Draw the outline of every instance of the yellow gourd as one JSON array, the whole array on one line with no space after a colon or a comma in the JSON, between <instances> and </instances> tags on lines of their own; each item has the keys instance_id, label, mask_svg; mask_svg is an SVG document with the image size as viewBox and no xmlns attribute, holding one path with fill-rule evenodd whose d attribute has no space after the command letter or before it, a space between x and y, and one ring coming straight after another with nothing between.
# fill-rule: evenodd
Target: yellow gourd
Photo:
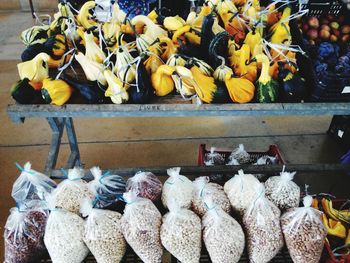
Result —
<instances>
[{"instance_id":1,"label":"yellow gourd","mask_svg":"<svg viewBox=\"0 0 350 263\"><path fill-rule=\"evenodd\" d=\"M255 88L254 84L250 81L241 77L242 78L237 78L235 77L231 74L227 74L225 77L225 84L226 86L232 101L238 103L247 103L251 101L254 97L255 92Z\"/></svg>"},{"instance_id":2,"label":"yellow gourd","mask_svg":"<svg viewBox=\"0 0 350 263\"><path fill-rule=\"evenodd\" d=\"M66 103L70 98L73 92L73 89L64 81L59 79L55 80L53 80L49 78L43 80L43 86L41 90L42 96L46 102L52 104L60 106Z\"/></svg>"},{"instance_id":3,"label":"yellow gourd","mask_svg":"<svg viewBox=\"0 0 350 263\"><path fill-rule=\"evenodd\" d=\"M151 75L151 81L152 85L155 90L155 94L158 96L165 96L172 92L174 89L175 84L171 76L174 72L175 71L175 67L170 66L166 65L161 65L156 71L156 72Z\"/></svg>"}]
</instances>

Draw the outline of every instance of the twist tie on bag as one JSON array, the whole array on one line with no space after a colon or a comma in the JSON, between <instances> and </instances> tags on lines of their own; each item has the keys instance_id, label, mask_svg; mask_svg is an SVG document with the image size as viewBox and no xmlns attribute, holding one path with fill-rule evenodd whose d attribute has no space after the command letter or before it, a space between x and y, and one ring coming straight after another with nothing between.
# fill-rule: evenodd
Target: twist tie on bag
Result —
<instances>
[{"instance_id":1,"label":"twist tie on bag","mask_svg":"<svg viewBox=\"0 0 350 263\"><path fill-rule=\"evenodd\" d=\"M201 176L203 177L199 177L194 181L194 185L198 188L197 189L199 188L200 189L199 192L199 197L202 198L203 198L204 194L204 190L206 186L209 181L209 177L207 176Z\"/></svg>"},{"instance_id":2,"label":"twist tie on bag","mask_svg":"<svg viewBox=\"0 0 350 263\"><path fill-rule=\"evenodd\" d=\"M173 167L175 168L171 168L167 169L167 173L170 177L170 181L169 179L165 182L168 184L172 185L177 181L175 180L179 180L183 182L185 181L180 177L180 172L181 168L179 167Z\"/></svg>"},{"instance_id":3,"label":"twist tie on bag","mask_svg":"<svg viewBox=\"0 0 350 263\"><path fill-rule=\"evenodd\" d=\"M33 175L37 174L35 172L30 170L31 169L31 165L28 161L24 166L23 168L19 163L16 162L15 164L18 169L22 172Z\"/></svg>"},{"instance_id":4,"label":"twist tie on bag","mask_svg":"<svg viewBox=\"0 0 350 263\"><path fill-rule=\"evenodd\" d=\"M68 178L68 174L66 170L63 168L60 169L63 174L65 178Z\"/></svg>"},{"instance_id":5,"label":"twist tie on bag","mask_svg":"<svg viewBox=\"0 0 350 263\"><path fill-rule=\"evenodd\" d=\"M102 184L104 184L104 182L103 182L106 176L107 177L111 175L111 172L109 171L107 171L103 174L102 175L99 179L99 183Z\"/></svg>"},{"instance_id":6,"label":"twist tie on bag","mask_svg":"<svg viewBox=\"0 0 350 263\"><path fill-rule=\"evenodd\" d=\"M244 175L245 175L243 170L241 168L238 172L238 175L237 175L240 180L241 184L241 192L245 191L244 190L244 181L243 179Z\"/></svg>"},{"instance_id":7,"label":"twist tie on bag","mask_svg":"<svg viewBox=\"0 0 350 263\"><path fill-rule=\"evenodd\" d=\"M311 207L313 199L311 195L306 195L303 199L303 203L304 207Z\"/></svg>"},{"instance_id":8,"label":"twist tie on bag","mask_svg":"<svg viewBox=\"0 0 350 263\"><path fill-rule=\"evenodd\" d=\"M136 202L137 201L138 191L132 190L131 191L124 193L122 197L120 199L126 203L128 205L130 205Z\"/></svg>"},{"instance_id":9,"label":"twist tie on bag","mask_svg":"<svg viewBox=\"0 0 350 263\"><path fill-rule=\"evenodd\" d=\"M76 167L72 168L74 169L69 169L68 172L68 180L72 181L76 181L80 180L84 177L84 173L83 169Z\"/></svg>"},{"instance_id":10,"label":"twist tie on bag","mask_svg":"<svg viewBox=\"0 0 350 263\"><path fill-rule=\"evenodd\" d=\"M80 212L84 218L85 217L86 217L90 215L94 208L94 204L95 200L94 199L92 203L91 200L87 198L85 198L81 201L80 206Z\"/></svg>"}]
</instances>

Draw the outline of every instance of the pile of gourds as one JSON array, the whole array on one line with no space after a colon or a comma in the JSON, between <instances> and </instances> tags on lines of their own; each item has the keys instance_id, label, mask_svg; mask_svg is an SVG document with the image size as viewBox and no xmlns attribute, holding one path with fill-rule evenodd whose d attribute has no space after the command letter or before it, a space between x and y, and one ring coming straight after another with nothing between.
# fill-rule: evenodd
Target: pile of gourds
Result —
<instances>
[{"instance_id":1,"label":"pile of gourds","mask_svg":"<svg viewBox=\"0 0 350 263\"><path fill-rule=\"evenodd\" d=\"M93 1L88 1L77 11L68 4L60 3L51 25L34 26L21 33L21 39L27 47L22 54L22 63L18 64L20 80L12 86L12 97L20 103L32 104L44 99L46 103L61 105L68 103L73 94L80 94L85 103L149 103L153 96L164 96L177 92L186 100L197 98L204 103L247 103L253 101L264 103L283 101L302 101L305 96L305 84L298 71L296 64L296 52L302 52L299 48L293 47L289 21L293 17L290 6L272 3L263 8L258 0L209 0L196 12L191 10L186 20L178 16L163 16L164 10L153 10L149 15L138 15L131 19L114 2L108 20L100 23L93 14L97 4ZM77 72L82 70L85 74L84 79L79 79Z\"/></svg>"}]
</instances>

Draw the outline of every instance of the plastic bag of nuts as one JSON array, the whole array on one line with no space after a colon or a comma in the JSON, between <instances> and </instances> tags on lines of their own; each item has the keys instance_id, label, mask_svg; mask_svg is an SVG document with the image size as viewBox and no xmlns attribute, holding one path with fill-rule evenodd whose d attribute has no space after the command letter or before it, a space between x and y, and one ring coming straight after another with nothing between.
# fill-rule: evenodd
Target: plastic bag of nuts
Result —
<instances>
[{"instance_id":1,"label":"plastic bag of nuts","mask_svg":"<svg viewBox=\"0 0 350 263\"><path fill-rule=\"evenodd\" d=\"M245 238L244 233L240 224L220 207L215 204L210 197L205 197L204 200L208 210L202 218L203 239L211 260L214 263L233 263L238 262L243 252L245 245Z\"/></svg>"},{"instance_id":2,"label":"plastic bag of nuts","mask_svg":"<svg viewBox=\"0 0 350 263\"><path fill-rule=\"evenodd\" d=\"M84 170L80 168L76 167L68 170L68 179L61 182L53 192L55 202L55 206L59 208L63 208L68 211L79 214L80 208L80 204L83 199L88 198L92 199L94 198L93 194L90 190L88 184L82 179L84 176Z\"/></svg>"},{"instance_id":3,"label":"plastic bag of nuts","mask_svg":"<svg viewBox=\"0 0 350 263\"><path fill-rule=\"evenodd\" d=\"M165 248L182 263L199 263L201 251L201 221L199 217L193 212L185 208L181 208L178 203L174 199L170 199L168 205L170 212L164 215L160 234L162 243Z\"/></svg>"},{"instance_id":4,"label":"plastic bag of nuts","mask_svg":"<svg viewBox=\"0 0 350 263\"><path fill-rule=\"evenodd\" d=\"M127 242L144 263L161 263L162 261L163 249L160 240L160 229L162 217L155 205L149 199L138 197L136 192L130 191L123 195L124 201L127 203L121 221L121 228L124 236Z\"/></svg>"},{"instance_id":5,"label":"plastic bag of nuts","mask_svg":"<svg viewBox=\"0 0 350 263\"><path fill-rule=\"evenodd\" d=\"M305 196L303 202L305 207L293 208L282 215L281 220L282 229L291 258L296 263L302 263L306 262L311 263L318 263L321 257L325 239L327 235L327 232L321 220L321 212L311 207L312 201L312 196Z\"/></svg>"},{"instance_id":6,"label":"plastic bag of nuts","mask_svg":"<svg viewBox=\"0 0 350 263\"><path fill-rule=\"evenodd\" d=\"M211 147L210 149L210 153L209 153L206 155L205 156L204 164L207 166L222 165L226 164L225 163L225 160L223 156L217 152L215 152L216 148L215 147Z\"/></svg>"},{"instance_id":7,"label":"plastic bag of nuts","mask_svg":"<svg viewBox=\"0 0 350 263\"><path fill-rule=\"evenodd\" d=\"M155 201L160 200L162 188L162 184L160 180L153 173L149 172L140 172L142 171L138 172L132 177L127 180L126 189L128 191L132 190L138 192L138 196L149 199L152 201Z\"/></svg>"},{"instance_id":8,"label":"plastic bag of nuts","mask_svg":"<svg viewBox=\"0 0 350 263\"><path fill-rule=\"evenodd\" d=\"M15 207L10 210L10 214L5 224L4 237L5 252L4 259L4 263L18 263L39 262L42 256L45 254L46 250L43 240L48 215L48 211L41 206L34 206L30 205L28 209L28 202L25 209L21 204L19 208Z\"/></svg>"},{"instance_id":9,"label":"plastic bag of nuts","mask_svg":"<svg viewBox=\"0 0 350 263\"><path fill-rule=\"evenodd\" d=\"M270 201L265 196L264 184L260 184L255 189L257 193L257 196L243 217L243 222L247 238L247 246L250 262L255 263L266 263L274 258L283 246L284 242L280 222L280 210Z\"/></svg>"},{"instance_id":10,"label":"plastic bag of nuts","mask_svg":"<svg viewBox=\"0 0 350 263\"><path fill-rule=\"evenodd\" d=\"M45 194L51 193L56 186L55 182L47 176L32 169L31 168L31 163L27 162L22 168L17 162L16 165L22 172L13 185L12 192L12 196L17 203L22 203L27 201L36 200L43 200Z\"/></svg>"},{"instance_id":11,"label":"plastic bag of nuts","mask_svg":"<svg viewBox=\"0 0 350 263\"><path fill-rule=\"evenodd\" d=\"M256 198L256 192L255 188L259 186L260 184L259 180L255 176L251 174L244 174L243 170L239 170L235 176L225 183L224 190L228 197L232 206L232 208L242 216Z\"/></svg>"},{"instance_id":12,"label":"plastic bag of nuts","mask_svg":"<svg viewBox=\"0 0 350 263\"><path fill-rule=\"evenodd\" d=\"M296 172L291 173L282 171L279 176L274 176L269 178L265 183L266 192L265 193L267 198L271 201L283 211L287 209L299 206L300 198L300 190L299 186L292 181L294 176Z\"/></svg>"},{"instance_id":13,"label":"plastic bag of nuts","mask_svg":"<svg viewBox=\"0 0 350 263\"><path fill-rule=\"evenodd\" d=\"M121 198L126 189L126 185L124 180L121 176L112 174L108 172L103 174L99 167L94 167L90 169L90 170L94 178L89 184L89 190L93 193L95 198L95 202L94 207L99 208L105 208L109 206L114 203Z\"/></svg>"},{"instance_id":14,"label":"plastic bag of nuts","mask_svg":"<svg viewBox=\"0 0 350 263\"><path fill-rule=\"evenodd\" d=\"M231 153L228 159L228 164L231 165L237 165L237 161L238 163L239 164L246 164L250 162L250 155L245 149L243 144L239 144L239 147L234 149Z\"/></svg>"},{"instance_id":15,"label":"plastic bag of nuts","mask_svg":"<svg viewBox=\"0 0 350 263\"><path fill-rule=\"evenodd\" d=\"M45 231L44 242L51 258L52 262L57 263L81 263L88 255L89 251L83 240L84 234L84 225L85 221L79 216L76 214L60 208L55 208L53 199L49 197L47 198L51 212L48 218Z\"/></svg>"},{"instance_id":16,"label":"plastic bag of nuts","mask_svg":"<svg viewBox=\"0 0 350 263\"><path fill-rule=\"evenodd\" d=\"M210 196L214 204L220 206L225 212L230 213L231 211L231 206L230 202L223 189L223 187L218 184L209 182L209 177L202 176L204 177L199 177L193 182L194 188L194 192L192 200L192 209L195 213L201 217L206 213L207 207L204 202L205 197Z\"/></svg>"},{"instance_id":17,"label":"plastic bag of nuts","mask_svg":"<svg viewBox=\"0 0 350 263\"><path fill-rule=\"evenodd\" d=\"M84 199L81 205L81 214L87 218L85 222L85 228L84 241L98 263L117 263L121 261L126 251L126 243L120 228L120 224L121 214L113 211L93 208L93 202L88 199Z\"/></svg>"},{"instance_id":18,"label":"plastic bag of nuts","mask_svg":"<svg viewBox=\"0 0 350 263\"><path fill-rule=\"evenodd\" d=\"M190 208L192 200L194 190L192 181L186 177L180 174L181 167L177 167L175 168L171 168L167 170L167 174L170 176L165 182L163 187L162 196L162 202L165 207L168 207L169 200L173 199L177 202L180 207L185 208Z\"/></svg>"}]
</instances>

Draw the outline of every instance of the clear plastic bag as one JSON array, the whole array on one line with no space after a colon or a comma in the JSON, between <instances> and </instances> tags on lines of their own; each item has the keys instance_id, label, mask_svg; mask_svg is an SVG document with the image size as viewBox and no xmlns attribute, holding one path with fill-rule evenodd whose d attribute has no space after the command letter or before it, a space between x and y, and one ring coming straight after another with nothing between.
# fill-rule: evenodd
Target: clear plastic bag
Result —
<instances>
[{"instance_id":1,"label":"clear plastic bag","mask_svg":"<svg viewBox=\"0 0 350 263\"><path fill-rule=\"evenodd\" d=\"M243 252L245 245L245 238L243 230L240 224L220 207L215 204L210 197L205 197L205 203L208 208L208 210L202 218L203 239L212 263L233 263L238 262Z\"/></svg>"},{"instance_id":2,"label":"clear plastic bag","mask_svg":"<svg viewBox=\"0 0 350 263\"><path fill-rule=\"evenodd\" d=\"M305 196L303 202L305 207L293 208L282 215L281 220L282 229L289 252L294 263L302 263L306 262L311 263L318 263L321 257L327 232L321 219L321 212L311 207L312 201L312 196Z\"/></svg>"},{"instance_id":3,"label":"clear plastic bag","mask_svg":"<svg viewBox=\"0 0 350 263\"><path fill-rule=\"evenodd\" d=\"M41 258L45 253L46 249L43 241L48 214L48 210L40 204L36 205L28 205L26 202L25 206L11 208L10 213L5 225L4 234L4 242L5 248L4 263L20 263L39 262Z\"/></svg>"},{"instance_id":4,"label":"clear plastic bag","mask_svg":"<svg viewBox=\"0 0 350 263\"><path fill-rule=\"evenodd\" d=\"M138 192L138 195L141 197L150 199L152 201L157 201L161 199L162 184L160 180L153 173L149 172L141 172L141 171L136 173L133 177L129 178L126 185L126 190L128 191L132 190Z\"/></svg>"},{"instance_id":5,"label":"clear plastic bag","mask_svg":"<svg viewBox=\"0 0 350 263\"><path fill-rule=\"evenodd\" d=\"M94 207L99 208L105 208L109 206L119 200L122 196L126 189L126 185L124 180L121 176L117 175L113 175L109 173L102 174L102 170L98 167L94 167L90 169L90 170L94 178L95 179L89 182L89 187L90 191L94 194L95 199L95 203Z\"/></svg>"},{"instance_id":6,"label":"clear plastic bag","mask_svg":"<svg viewBox=\"0 0 350 263\"><path fill-rule=\"evenodd\" d=\"M181 167L177 167L175 168L171 168L166 171L169 177L165 182L163 186L162 197L162 202L165 207L168 207L169 200L173 199L177 202L180 207L187 208L191 208L192 199L194 190L192 181L186 177L180 174Z\"/></svg>"},{"instance_id":7,"label":"clear plastic bag","mask_svg":"<svg viewBox=\"0 0 350 263\"><path fill-rule=\"evenodd\" d=\"M164 215L160 234L162 243L165 248L182 263L199 263L201 251L201 221L199 217L193 212L185 208L181 208L178 203L175 199L171 199L168 204L169 206L169 212Z\"/></svg>"},{"instance_id":8,"label":"clear plastic bag","mask_svg":"<svg viewBox=\"0 0 350 263\"><path fill-rule=\"evenodd\" d=\"M225 160L223 156L217 152L215 152L216 148L215 147L211 147L210 152L205 157L204 164L207 166L223 165L225 164Z\"/></svg>"},{"instance_id":9,"label":"clear plastic bag","mask_svg":"<svg viewBox=\"0 0 350 263\"><path fill-rule=\"evenodd\" d=\"M205 198L210 195L214 204L222 208L225 212L230 213L231 211L231 206L230 202L223 189L223 187L218 184L209 182L209 177L203 176L204 177L199 177L193 182L194 188L194 192L192 202L192 209L195 213L201 217L205 214L208 209L204 202Z\"/></svg>"},{"instance_id":10,"label":"clear plastic bag","mask_svg":"<svg viewBox=\"0 0 350 263\"><path fill-rule=\"evenodd\" d=\"M162 216L151 200L144 198L138 197L136 192L130 191L123 195L126 205L121 221L121 226L123 234L127 242L144 263L161 263L162 261L163 249L160 240L160 229L162 220Z\"/></svg>"},{"instance_id":11,"label":"clear plastic bag","mask_svg":"<svg viewBox=\"0 0 350 263\"><path fill-rule=\"evenodd\" d=\"M241 215L243 215L256 198L256 192L255 188L260 184L259 180L252 174L244 174L243 170L239 170L235 176L225 183L224 190L227 195L229 199L233 209Z\"/></svg>"},{"instance_id":12,"label":"clear plastic bag","mask_svg":"<svg viewBox=\"0 0 350 263\"><path fill-rule=\"evenodd\" d=\"M90 190L87 182L82 179L84 176L84 170L80 168L76 167L68 170L68 179L61 182L53 192L56 207L60 208L64 208L64 209L73 213L79 214L81 201L86 198L93 199L94 197L93 193Z\"/></svg>"},{"instance_id":13,"label":"clear plastic bag","mask_svg":"<svg viewBox=\"0 0 350 263\"><path fill-rule=\"evenodd\" d=\"M55 208L55 199L49 196L47 198L51 212L48 218L45 231L44 242L53 263L80 263L87 257L89 250L83 241L84 235L84 225L85 221L79 216L76 214L60 208Z\"/></svg>"},{"instance_id":14,"label":"clear plastic bag","mask_svg":"<svg viewBox=\"0 0 350 263\"><path fill-rule=\"evenodd\" d=\"M300 190L299 186L292 181L296 172L291 172L293 173L282 171L279 176L274 176L269 178L265 183L266 192L265 193L267 198L275 204L279 209L284 210L295 207L299 207L300 197Z\"/></svg>"},{"instance_id":15,"label":"clear plastic bag","mask_svg":"<svg viewBox=\"0 0 350 263\"><path fill-rule=\"evenodd\" d=\"M56 186L55 182L47 176L32 169L31 168L31 163L27 162L23 168L16 162L16 166L22 171L20 175L15 182L12 189L12 196L17 203L21 203L26 202L32 200L44 200L44 195L53 191Z\"/></svg>"},{"instance_id":16,"label":"clear plastic bag","mask_svg":"<svg viewBox=\"0 0 350 263\"><path fill-rule=\"evenodd\" d=\"M236 165L236 161L240 164L246 164L250 162L250 158L251 159L249 154L245 149L243 144L239 144L239 147L234 149L231 153L228 159L228 164L232 165Z\"/></svg>"},{"instance_id":17,"label":"clear plastic bag","mask_svg":"<svg viewBox=\"0 0 350 263\"><path fill-rule=\"evenodd\" d=\"M126 243L122 233L120 225L121 215L117 212L93 208L93 203L88 199L84 199L81 205L81 214L86 217L85 224L84 241L87 246L95 258L97 262L110 263L117 263L121 261L126 251Z\"/></svg>"},{"instance_id":18,"label":"clear plastic bag","mask_svg":"<svg viewBox=\"0 0 350 263\"><path fill-rule=\"evenodd\" d=\"M260 184L255 189L257 193L255 200L251 204L249 208L243 216L243 222L247 238L247 248L250 262L255 263L266 263L271 261L277 254L280 251L284 244L282 232L280 224L280 210L270 201L265 196L264 184Z\"/></svg>"}]
</instances>

